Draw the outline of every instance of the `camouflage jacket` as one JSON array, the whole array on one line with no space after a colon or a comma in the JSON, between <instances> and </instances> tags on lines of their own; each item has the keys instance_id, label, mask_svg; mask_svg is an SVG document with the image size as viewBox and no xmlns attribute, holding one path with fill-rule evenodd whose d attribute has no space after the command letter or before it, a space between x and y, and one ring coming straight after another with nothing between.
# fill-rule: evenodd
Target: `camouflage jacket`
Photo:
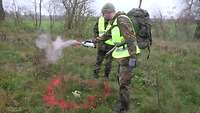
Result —
<instances>
[{"instance_id":1,"label":"camouflage jacket","mask_svg":"<svg viewBox=\"0 0 200 113\"><path fill-rule=\"evenodd\" d=\"M111 20L111 25L115 20L117 17L117 24L123 37L125 38L125 43L127 44L129 52L132 58L135 58L136 56L136 46L135 46L137 43L135 33L133 28L132 23L129 18L128 18L124 16L119 16L121 15L125 15L125 13L121 12L117 12L112 21ZM103 35L101 39L101 41L108 40L110 37L111 39L111 29L110 31Z\"/></svg>"},{"instance_id":2,"label":"camouflage jacket","mask_svg":"<svg viewBox=\"0 0 200 113\"><path fill-rule=\"evenodd\" d=\"M99 29L98 29L98 19L95 25L94 25L94 28L93 28L93 34L94 34L94 37L96 39L96 37L99 37ZM106 47L105 46L109 46L108 45L104 43L104 41L101 41L97 43L97 49L100 49L100 50L106 50ZM108 25L109 20L105 20L105 22L104 25L106 30L107 25ZM104 37L106 37L108 39L112 38L111 35L105 35ZM106 41L106 40L105 41Z\"/></svg>"}]
</instances>

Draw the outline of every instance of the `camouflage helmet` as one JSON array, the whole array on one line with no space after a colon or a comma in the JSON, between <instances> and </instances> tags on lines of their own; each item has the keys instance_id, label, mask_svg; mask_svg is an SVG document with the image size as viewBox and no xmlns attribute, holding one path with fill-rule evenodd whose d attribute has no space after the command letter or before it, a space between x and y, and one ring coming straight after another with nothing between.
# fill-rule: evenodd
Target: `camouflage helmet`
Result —
<instances>
[{"instance_id":1,"label":"camouflage helmet","mask_svg":"<svg viewBox=\"0 0 200 113\"><path fill-rule=\"evenodd\" d=\"M115 8L113 4L111 3L106 3L102 8L101 12L103 13L108 12L115 12Z\"/></svg>"}]
</instances>

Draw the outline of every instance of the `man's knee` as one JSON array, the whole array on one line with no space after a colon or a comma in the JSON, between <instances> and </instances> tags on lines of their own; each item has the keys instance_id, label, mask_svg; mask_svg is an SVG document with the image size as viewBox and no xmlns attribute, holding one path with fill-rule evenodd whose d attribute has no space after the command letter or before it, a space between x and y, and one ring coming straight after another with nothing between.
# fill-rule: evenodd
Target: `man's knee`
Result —
<instances>
[{"instance_id":1,"label":"man's knee","mask_svg":"<svg viewBox=\"0 0 200 113\"><path fill-rule=\"evenodd\" d=\"M120 80L120 84L123 85L127 86L131 83L132 75L130 70L128 66L121 66L120 70L120 74L119 78Z\"/></svg>"}]
</instances>

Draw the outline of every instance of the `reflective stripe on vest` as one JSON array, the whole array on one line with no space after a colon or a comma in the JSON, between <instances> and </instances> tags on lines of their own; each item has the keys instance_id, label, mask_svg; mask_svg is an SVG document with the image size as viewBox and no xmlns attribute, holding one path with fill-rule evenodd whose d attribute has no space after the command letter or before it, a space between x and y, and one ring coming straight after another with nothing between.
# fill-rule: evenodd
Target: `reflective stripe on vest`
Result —
<instances>
[{"instance_id":1,"label":"reflective stripe on vest","mask_svg":"<svg viewBox=\"0 0 200 113\"><path fill-rule=\"evenodd\" d=\"M109 30L111 26L109 22L107 26L105 30L105 28L104 24L105 26L105 20L103 16L101 16L98 21L98 25L99 37L100 37L105 33L107 33L105 32ZM112 39L108 39L110 40L105 40L107 41L103 42L109 45L114 45L114 42L113 44Z\"/></svg>"},{"instance_id":2,"label":"reflective stripe on vest","mask_svg":"<svg viewBox=\"0 0 200 113\"><path fill-rule=\"evenodd\" d=\"M98 21L98 26L99 36L101 37L105 32L104 21L105 23L104 17L101 16Z\"/></svg>"},{"instance_id":3,"label":"reflective stripe on vest","mask_svg":"<svg viewBox=\"0 0 200 113\"><path fill-rule=\"evenodd\" d=\"M125 45L118 47L113 51L112 56L115 58L120 58L129 57L130 55L128 51L128 48L126 43ZM124 37L120 35L120 31L118 26L114 27L111 31L112 35L112 39L113 43L119 43L124 42ZM136 44L136 54L139 54L140 52L140 50L138 46L137 47L137 42ZM113 25L117 25L117 19L116 19L113 24ZM123 16L125 16L124 14Z\"/></svg>"}]
</instances>

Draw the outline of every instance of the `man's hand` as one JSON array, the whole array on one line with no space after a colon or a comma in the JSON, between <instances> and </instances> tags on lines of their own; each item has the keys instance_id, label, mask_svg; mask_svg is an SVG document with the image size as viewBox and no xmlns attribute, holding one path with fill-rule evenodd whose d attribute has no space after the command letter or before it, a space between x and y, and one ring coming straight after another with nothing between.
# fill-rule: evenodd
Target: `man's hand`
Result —
<instances>
[{"instance_id":1,"label":"man's hand","mask_svg":"<svg viewBox=\"0 0 200 113\"><path fill-rule=\"evenodd\" d=\"M96 37L95 39L97 43L101 41L102 41L102 37Z\"/></svg>"},{"instance_id":2,"label":"man's hand","mask_svg":"<svg viewBox=\"0 0 200 113\"><path fill-rule=\"evenodd\" d=\"M103 38L99 37L96 37L96 40L101 40Z\"/></svg>"},{"instance_id":3,"label":"man's hand","mask_svg":"<svg viewBox=\"0 0 200 113\"><path fill-rule=\"evenodd\" d=\"M97 37L93 39L92 42L96 44L97 43L101 41L103 39L101 37Z\"/></svg>"}]
</instances>

